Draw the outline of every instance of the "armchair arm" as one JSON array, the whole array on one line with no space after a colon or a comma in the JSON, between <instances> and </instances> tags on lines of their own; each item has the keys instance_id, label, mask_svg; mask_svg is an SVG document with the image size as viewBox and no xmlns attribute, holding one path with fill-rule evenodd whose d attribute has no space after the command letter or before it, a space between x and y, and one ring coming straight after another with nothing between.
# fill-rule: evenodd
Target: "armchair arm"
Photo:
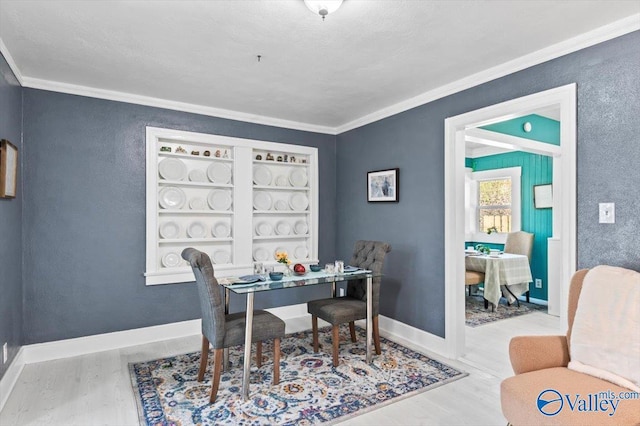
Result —
<instances>
[{"instance_id":1,"label":"armchair arm","mask_svg":"<svg viewBox=\"0 0 640 426\"><path fill-rule=\"evenodd\" d=\"M559 367L567 367L569 360L569 354L566 336L518 336L511 339L509 346L509 353L512 366L515 374L519 374L548 368Z\"/></svg>"}]
</instances>

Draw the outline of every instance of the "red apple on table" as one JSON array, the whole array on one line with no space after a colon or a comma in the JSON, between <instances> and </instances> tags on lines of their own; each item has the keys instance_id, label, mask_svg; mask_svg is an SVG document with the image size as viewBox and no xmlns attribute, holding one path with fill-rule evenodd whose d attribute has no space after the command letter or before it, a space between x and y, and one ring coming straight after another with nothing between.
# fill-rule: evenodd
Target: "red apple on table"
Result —
<instances>
[{"instance_id":1,"label":"red apple on table","mask_svg":"<svg viewBox=\"0 0 640 426\"><path fill-rule=\"evenodd\" d=\"M306 268L301 264L295 264L293 269L295 270L293 271L299 274L303 274L306 272Z\"/></svg>"}]
</instances>

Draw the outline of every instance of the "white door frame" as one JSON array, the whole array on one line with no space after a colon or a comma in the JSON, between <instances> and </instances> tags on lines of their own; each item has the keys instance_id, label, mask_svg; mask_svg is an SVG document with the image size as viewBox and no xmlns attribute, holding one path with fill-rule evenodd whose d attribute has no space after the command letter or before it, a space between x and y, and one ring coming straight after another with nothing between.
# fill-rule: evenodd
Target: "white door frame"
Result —
<instances>
[{"instance_id":1,"label":"white door frame","mask_svg":"<svg viewBox=\"0 0 640 426\"><path fill-rule=\"evenodd\" d=\"M464 192L465 144L465 130L518 117L539 109L553 107L560 107L560 156L554 156L553 187L553 237L560 240L562 254L560 284L560 312L561 324L567 325L566 311L568 286L571 276L575 272L577 263L576 248L576 198L577 189L576 170L576 84L570 84L490 106L446 119L445 124L445 325L445 346L448 357L457 358L464 354L465 342L465 299L463 250L465 241Z\"/></svg>"}]
</instances>

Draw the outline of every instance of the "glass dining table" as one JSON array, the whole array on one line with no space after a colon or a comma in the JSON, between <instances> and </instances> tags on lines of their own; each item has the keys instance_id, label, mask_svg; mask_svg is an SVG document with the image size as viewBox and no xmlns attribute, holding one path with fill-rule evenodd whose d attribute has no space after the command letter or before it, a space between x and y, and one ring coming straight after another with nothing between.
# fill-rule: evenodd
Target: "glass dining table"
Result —
<instances>
[{"instance_id":1,"label":"glass dining table","mask_svg":"<svg viewBox=\"0 0 640 426\"><path fill-rule=\"evenodd\" d=\"M372 279L381 275L368 270L358 270L353 272L337 273L328 273L323 271L315 272L308 272L304 275L285 276L282 280L276 281L268 279L252 283L245 282L238 278L232 277L222 278L217 281L224 287L225 313L229 313L230 292L246 296L246 310L244 356L242 390L242 396L245 401L249 399L249 382L250 374L252 333L254 302L254 297L256 293L324 284L331 284L331 295L336 298L336 283L353 280L366 280L366 362L371 363L372 355L371 351L372 341L372 302L369 296L372 292ZM228 349L225 349L224 357L225 369L228 358Z\"/></svg>"}]
</instances>

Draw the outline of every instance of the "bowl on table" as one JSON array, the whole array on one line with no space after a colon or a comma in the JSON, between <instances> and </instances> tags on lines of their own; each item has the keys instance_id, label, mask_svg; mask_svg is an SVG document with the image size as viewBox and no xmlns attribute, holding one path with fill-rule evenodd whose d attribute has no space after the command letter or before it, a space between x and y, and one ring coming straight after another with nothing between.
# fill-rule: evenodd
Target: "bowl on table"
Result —
<instances>
[{"instance_id":1,"label":"bowl on table","mask_svg":"<svg viewBox=\"0 0 640 426\"><path fill-rule=\"evenodd\" d=\"M310 265L309 268L310 268L312 272L318 272L322 269L321 265L317 264L313 265Z\"/></svg>"},{"instance_id":2,"label":"bowl on table","mask_svg":"<svg viewBox=\"0 0 640 426\"><path fill-rule=\"evenodd\" d=\"M270 272L269 275L270 279L274 281L277 281L282 280L283 276L283 273L281 272Z\"/></svg>"}]
</instances>

